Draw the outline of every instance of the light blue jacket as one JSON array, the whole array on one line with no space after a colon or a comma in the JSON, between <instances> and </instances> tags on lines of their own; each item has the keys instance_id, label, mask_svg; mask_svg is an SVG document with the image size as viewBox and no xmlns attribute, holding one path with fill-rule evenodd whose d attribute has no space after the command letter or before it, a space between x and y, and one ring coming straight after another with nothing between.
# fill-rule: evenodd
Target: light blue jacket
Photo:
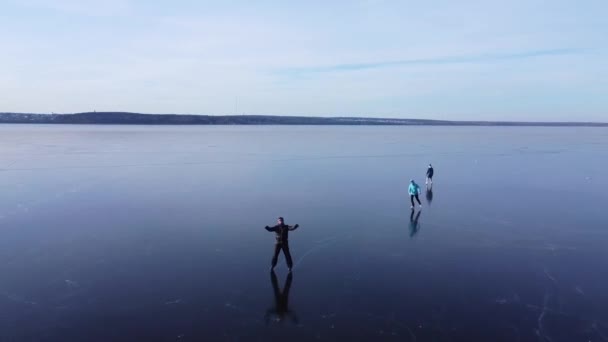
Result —
<instances>
[{"instance_id":1,"label":"light blue jacket","mask_svg":"<svg viewBox=\"0 0 608 342\"><path fill-rule=\"evenodd\" d=\"M411 195L415 195L419 193L420 189L418 185L419 184L414 183L410 183L408 190L409 194Z\"/></svg>"}]
</instances>

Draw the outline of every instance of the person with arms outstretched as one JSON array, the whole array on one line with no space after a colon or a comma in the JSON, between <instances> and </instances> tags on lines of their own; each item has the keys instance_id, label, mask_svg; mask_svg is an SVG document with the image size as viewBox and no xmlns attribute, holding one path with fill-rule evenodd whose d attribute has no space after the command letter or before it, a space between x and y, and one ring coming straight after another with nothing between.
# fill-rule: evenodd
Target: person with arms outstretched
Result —
<instances>
[{"instance_id":1,"label":"person with arms outstretched","mask_svg":"<svg viewBox=\"0 0 608 342\"><path fill-rule=\"evenodd\" d=\"M434 175L434 169L432 165L430 163L429 165L426 172L426 183L427 185L430 184L432 185L433 181L432 179Z\"/></svg>"},{"instance_id":2,"label":"person with arms outstretched","mask_svg":"<svg viewBox=\"0 0 608 342\"><path fill-rule=\"evenodd\" d=\"M290 273L292 271L293 263L289 248L288 237L289 231L293 231L299 227L299 225L291 226L285 225L283 217L279 217L276 225L272 227L266 226L265 229L270 232L274 232L276 235L276 241L274 255L272 259L271 266L271 271L273 271L277 264L279 254L282 250L285 256L286 262Z\"/></svg>"},{"instance_id":3,"label":"person with arms outstretched","mask_svg":"<svg viewBox=\"0 0 608 342\"><path fill-rule=\"evenodd\" d=\"M418 184L413 180L411 180L410 183L408 190L410 196L411 204L411 209L414 209L415 204L414 202L414 198L415 198L421 209L422 205L421 202L419 198L420 188Z\"/></svg>"}]
</instances>

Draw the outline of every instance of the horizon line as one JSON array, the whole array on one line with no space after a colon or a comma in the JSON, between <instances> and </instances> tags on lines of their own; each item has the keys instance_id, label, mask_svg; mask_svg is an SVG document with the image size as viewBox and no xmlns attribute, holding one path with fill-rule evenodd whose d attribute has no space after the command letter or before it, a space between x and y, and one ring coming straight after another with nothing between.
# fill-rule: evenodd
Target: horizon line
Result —
<instances>
[{"instance_id":1,"label":"horizon line","mask_svg":"<svg viewBox=\"0 0 608 342\"><path fill-rule=\"evenodd\" d=\"M49 113L4 112L0 112L0 115L4 114L23 115L67 115L90 114L124 114L147 115L165 116L169 115L180 116L196 116L219 117L263 117L286 118L334 119L364 120L373 121L387 120L400 121L418 121L456 123L503 123L507 124L514 123L539 124L547 123L548 124L591 124L608 125L608 122L596 121L531 121L487 120L451 119L430 119L414 118L410 117L406 118L386 117L352 116L333 116L329 115L319 116L301 115L269 114L214 114L170 113L151 113L124 111L86 111L84 112L60 113L53 112Z\"/></svg>"}]
</instances>

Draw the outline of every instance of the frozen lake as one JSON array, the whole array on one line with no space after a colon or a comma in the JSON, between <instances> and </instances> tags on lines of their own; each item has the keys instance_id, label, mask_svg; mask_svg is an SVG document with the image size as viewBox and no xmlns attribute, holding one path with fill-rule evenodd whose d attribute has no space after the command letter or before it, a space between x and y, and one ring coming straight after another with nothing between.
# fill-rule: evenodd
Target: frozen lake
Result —
<instances>
[{"instance_id":1,"label":"frozen lake","mask_svg":"<svg viewBox=\"0 0 608 342\"><path fill-rule=\"evenodd\" d=\"M409 127L135 126L68 126L0 125L0 341L246 341L293 340L496 341L608 341L608 128ZM301 224L290 236L291 251L296 265L290 280L281 254L274 279L268 271L275 237L263 227L275 223L277 216L284 216L287 224ZM406 188L411 177L423 186L423 208L412 215ZM424 174L429 161L436 167L432 194L424 191Z\"/></svg>"}]
</instances>

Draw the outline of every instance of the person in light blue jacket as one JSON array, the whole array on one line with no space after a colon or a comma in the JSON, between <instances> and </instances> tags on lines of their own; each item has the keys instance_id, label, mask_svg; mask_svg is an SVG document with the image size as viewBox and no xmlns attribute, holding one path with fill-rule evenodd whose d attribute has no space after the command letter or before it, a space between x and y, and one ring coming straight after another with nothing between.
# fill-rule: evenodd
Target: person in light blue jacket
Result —
<instances>
[{"instance_id":1,"label":"person in light blue jacket","mask_svg":"<svg viewBox=\"0 0 608 342\"><path fill-rule=\"evenodd\" d=\"M414 197L418 203L421 208L422 206L421 202L419 198L420 188L418 184L413 180L411 180L410 183L408 190L410 197L411 203L411 207L413 210L415 205L414 201Z\"/></svg>"}]
</instances>

